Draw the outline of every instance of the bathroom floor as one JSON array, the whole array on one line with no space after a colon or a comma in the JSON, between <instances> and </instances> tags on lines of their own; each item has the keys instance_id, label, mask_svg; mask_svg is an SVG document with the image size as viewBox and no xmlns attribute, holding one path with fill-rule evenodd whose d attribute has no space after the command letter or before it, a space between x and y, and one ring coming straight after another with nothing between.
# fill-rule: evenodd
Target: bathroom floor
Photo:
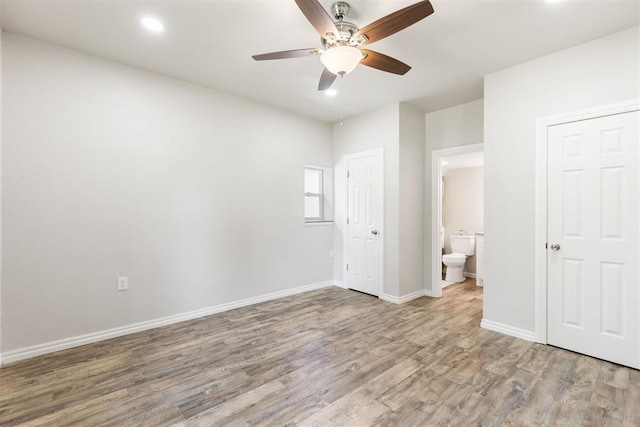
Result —
<instances>
[{"instance_id":1,"label":"bathroom floor","mask_svg":"<svg viewBox=\"0 0 640 427\"><path fill-rule=\"evenodd\" d=\"M441 282L441 285L443 289L446 287L457 284L456 283L456 282L450 282L443 279ZM475 285L475 279L467 278L466 277L464 282L457 282L458 283L465 283L469 281L472 281Z\"/></svg>"},{"instance_id":2,"label":"bathroom floor","mask_svg":"<svg viewBox=\"0 0 640 427\"><path fill-rule=\"evenodd\" d=\"M441 285L443 289L451 285L455 284L455 282L449 282L443 279L441 283Z\"/></svg>"},{"instance_id":3,"label":"bathroom floor","mask_svg":"<svg viewBox=\"0 0 640 427\"><path fill-rule=\"evenodd\" d=\"M448 287L443 290L443 297L455 295L456 298L461 298L466 300L479 299L481 300L483 297L483 287L479 286L476 286L476 281L472 278L466 278L464 282L453 283Z\"/></svg>"},{"instance_id":4,"label":"bathroom floor","mask_svg":"<svg viewBox=\"0 0 640 427\"><path fill-rule=\"evenodd\" d=\"M442 282L442 289L444 289L449 286L454 285L464 285L465 287L470 286L475 286L476 284L476 279L472 279L468 277L466 277L464 281L465 282L457 282L459 283L451 282L447 282L443 277ZM482 287L478 285L478 288L482 289Z\"/></svg>"},{"instance_id":5,"label":"bathroom floor","mask_svg":"<svg viewBox=\"0 0 640 427\"><path fill-rule=\"evenodd\" d=\"M442 289L444 289L449 286L454 285L457 283L455 282L450 282L445 280L446 272L446 266L442 265L442 278L441 285ZM464 282L457 282L460 283L467 283L472 282L474 286L476 284L475 279L467 278L466 277Z\"/></svg>"}]
</instances>

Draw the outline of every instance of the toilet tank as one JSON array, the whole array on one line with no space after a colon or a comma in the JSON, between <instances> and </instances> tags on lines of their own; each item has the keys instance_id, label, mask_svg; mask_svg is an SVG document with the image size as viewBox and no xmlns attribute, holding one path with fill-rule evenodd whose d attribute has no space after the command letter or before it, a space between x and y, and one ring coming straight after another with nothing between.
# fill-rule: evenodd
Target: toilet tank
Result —
<instances>
[{"instance_id":1,"label":"toilet tank","mask_svg":"<svg viewBox=\"0 0 640 427\"><path fill-rule=\"evenodd\" d=\"M450 238L451 248L453 253L461 253L468 256L474 255L475 243L475 236L459 235L451 235Z\"/></svg>"}]
</instances>

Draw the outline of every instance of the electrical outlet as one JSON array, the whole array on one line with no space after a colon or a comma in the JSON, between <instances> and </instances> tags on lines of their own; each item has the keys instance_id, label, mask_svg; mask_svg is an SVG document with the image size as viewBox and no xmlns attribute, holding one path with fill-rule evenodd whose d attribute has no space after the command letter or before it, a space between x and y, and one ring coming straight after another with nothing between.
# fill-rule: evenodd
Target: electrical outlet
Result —
<instances>
[{"instance_id":1,"label":"electrical outlet","mask_svg":"<svg viewBox=\"0 0 640 427\"><path fill-rule=\"evenodd\" d=\"M128 289L128 278L126 277L119 277L117 280L117 290L120 291L124 291Z\"/></svg>"}]
</instances>

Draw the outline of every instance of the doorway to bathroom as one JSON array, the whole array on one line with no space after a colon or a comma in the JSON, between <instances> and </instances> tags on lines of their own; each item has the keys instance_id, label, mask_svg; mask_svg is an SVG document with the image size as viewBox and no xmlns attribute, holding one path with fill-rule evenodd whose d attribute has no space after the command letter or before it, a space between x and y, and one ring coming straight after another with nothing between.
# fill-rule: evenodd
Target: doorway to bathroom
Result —
<instances>
[{"instance_id":1,"label":"doorway to bathroom","mask_svg":"<svg viewBox=\"0 0 640 427\"><path fill-rule=\"evenodd\" d=\"M469 145L434 151L432 155L432 273L430 296L439 297L443 296L442 289L453 284L474 280L477 286L483 286L484 220L483 214L484 196L484 161L483 144Z\"/></svg>"}]
</instances>

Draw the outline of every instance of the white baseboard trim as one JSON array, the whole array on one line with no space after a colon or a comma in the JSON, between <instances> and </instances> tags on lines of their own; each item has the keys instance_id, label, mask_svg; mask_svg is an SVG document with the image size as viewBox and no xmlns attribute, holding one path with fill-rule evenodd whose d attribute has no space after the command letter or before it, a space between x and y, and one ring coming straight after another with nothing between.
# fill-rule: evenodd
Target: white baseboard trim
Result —
<instances>
[{"instance_id":1,"label":"white baseboard trim","mask_svg":"<svg viewBox=\"0 0 640 427\"><path fill-rule=\"evenodd\" d=\"M344 289L348 289L348 287L343 283L345 282L334 280L333 283L333 285Z\"/></svg>"},{"instance_id":2,"label":"white baseboard trim","mask_svg":"<svg viewBox=\"0 0 640 427\"><path fill-rule=\"evenodd\" d=\"M463 271L463 276L467 278L471 278L475 279L476 277L476 273L464 272Z\"/></svg>"},{"instance_id":3,"label":"white baseboard trim","mask_svg":"<svg viewBox=\"0 0 640 427\"><path fill-rule=\"evenodd\" d=\"M423 292L425 296L434 298L435 296L434 292L430 289L423 289L425 290Z\"/></svg>"},{"instance_id":4,"label":"white baseboard trim","mask_svg":"<svg viewBox=\"0 0 640 427\"><path fill-rule=\"evenodd\" d=\"M400 304L399 299L400 301L400 298L392 295L387 294L383 294L379 296L379 299L383 300L387 302L398 304Z\"/></svg>"},{"instance_id":5,"label":"white baseboard trim","mask_svg":"<svg viewBox=\"0 0 640 427\"><path fill-rule=\"evenodd\" d=\"M496 322L482 318L481 323L481 327L490 330L525 340L535 342L535 333L533 332L497 322Z\"/></svg>"},{"instance_id":6,"label":"white baseboard trim","mask_svg":"<svg viewBox=\"0 0 640 427\"><path fill-rule=\"evenodd\" d=\"M379 298L385 301L396 304L402 304L417 298L424 296L424 290L419 290L403 296L399 297L387 294L382 294Z\"/></svg>"},{"instance_id":7,"label":"white baseboard trim","mask_svg":"<svg viewBox=\"0 0 640 427\"><path fill-rule=\"evenodd\" d=\"M194 319L259 303L297 294L332 286L341 286L335 281L329 281L312 284L231 302L147 321L64 339L0 353L0 366L9 363L96 342L118 337L180 322Z\"/></svg>"}]
</instances>

